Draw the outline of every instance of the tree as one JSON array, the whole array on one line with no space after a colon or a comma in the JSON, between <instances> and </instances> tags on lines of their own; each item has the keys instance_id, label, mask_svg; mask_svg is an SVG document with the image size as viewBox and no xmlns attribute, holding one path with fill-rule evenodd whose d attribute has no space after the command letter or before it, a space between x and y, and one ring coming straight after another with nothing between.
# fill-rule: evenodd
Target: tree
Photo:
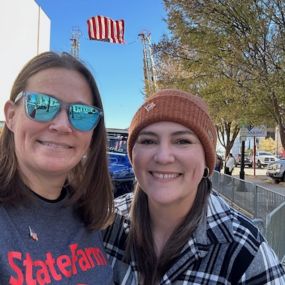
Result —
<instances>
[{"instance_id":1,"label":"tree","mask_svg":"<svg viewBox=\"0 0 285 285\"><path fill-rule=\"evenodd\" d=\"M259 148L262 150L268 151L272 153L275 153L276 151L276 145L275 141L271 138L266 138L268 139L261 139L259 143Z\"/></svg>"},{"instance_id":2,"label":"tree","mask_svg":"<svg viewBox=\"0 0 285 285\"><path fill-rule=\"evenodd\" d=\"M160 62L158 70L159 83L163 85L171 84L184 89L190 89L200 93L208 102L212 114L222 137L224 132L226 139L225 146L227 151L231 146L231 134L234 137L241 123L260 124L279 125L281 144L285 147L285 87L284 80L285 66L284 62L285 48L285 2L278 0L245 0L241 1L233 0L164 0L165 7L167 12L167 21L171 34L169 38L165 36L158 44L154 46L156 62ZM168 83L170 76L165 67L171 62L173 63L169 66L178 67Z\"/></svg>"}]
</instances>

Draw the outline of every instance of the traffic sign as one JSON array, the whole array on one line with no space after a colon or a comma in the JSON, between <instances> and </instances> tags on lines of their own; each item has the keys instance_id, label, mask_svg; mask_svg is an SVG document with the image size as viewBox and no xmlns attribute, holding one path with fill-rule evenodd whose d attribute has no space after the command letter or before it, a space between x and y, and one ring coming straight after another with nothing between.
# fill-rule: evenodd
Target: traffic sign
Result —
<instances>
[{"instance_id":1,"label":"traffic sign","mask_svg":"<svg viewBox=\"0 0 285 285\"><path fill-rule=\"evenodd\" d=\"M248 125L248 126L240 128L240 137L266 137L267 133L267 127L263 125L261 126L257 126L257 127L250 125Z\"/></svg>"},{"instance_id":2,"label":"traffic sign","mask_svg":"<svg viewBox=\"0 0 285 285\"><path fill-rule=\"evenodd\" d=\"M240 142L246 141L246 138L248 137L240 135Z\"/></svg>"},{"instance_id":3,"label":"traffic sign","mask_svg":"<svg viewBox=\"0 0 285 285\"><path fill-rule=\"evenodd\" d=\"M248 133L248 129L245 127L241 127L240 130L240 137L246 137Z\"/></svg>"},{"instance_id":4,"label":"traffic sign","mask_svg":"<svg viewBox=\"0 0 285 285\"><path fill-rule=\"evenodd\" d=\"M250 126L248 128L248 132L247 137L266 137L267 133L267 127L263 125L261 126L256 126L258 127Z\"/></svg>"}]
</instances>

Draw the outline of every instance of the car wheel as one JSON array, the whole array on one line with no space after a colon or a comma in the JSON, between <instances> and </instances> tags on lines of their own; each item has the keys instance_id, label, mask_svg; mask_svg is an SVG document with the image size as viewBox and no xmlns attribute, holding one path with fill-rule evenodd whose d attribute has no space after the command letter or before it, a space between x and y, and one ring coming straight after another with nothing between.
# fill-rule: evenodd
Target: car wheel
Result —
<instances>
[{"instance_id":1,"label":"car wheel","mask_svg":"<svg viewBox=\"0 0 285 285\"><path fill-rule=\"evenodd\" d=\"M280 180L276 179L274 179L274 183L277 184L281 183L280 182Z\"/></svg>"},{"instance_id":2,"label":"car wheel","mask_svg":"<svg viewBox=\"0 0 285 285\"><path fill-rule=\"evenodd\" d=\"M258 160L257 162L257 166L258 168L262 168L261 162Z\"/></svg>"},{"instance_id":3,"label":"car wheel","mask_svg":"<svg viewBox=\"0 0 285 285\"><path fill-rule=\"evenodd\" d=\"M284 170L283 177L283 182L285 182L285 172Z\"/></svg>"}]
</instances>

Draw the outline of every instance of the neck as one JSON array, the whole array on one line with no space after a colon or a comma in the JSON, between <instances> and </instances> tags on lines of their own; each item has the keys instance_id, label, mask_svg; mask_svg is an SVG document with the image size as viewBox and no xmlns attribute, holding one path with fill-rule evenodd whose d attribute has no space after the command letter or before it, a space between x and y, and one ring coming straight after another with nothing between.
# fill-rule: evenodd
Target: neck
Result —
<instances>
[{"instance_id":1,"label":"neck","mask_svg":"<svg viewBox=\"0 0 285 285\"><path fill-rule=\"evenodd\" d=\"M26 176L21 173L21 178L22 176L23 181L31 190L37 194L42 197L50 200L54 200L58 198L60 196L62 188L66 179L67 178L62 176L58 177L53 176L52 178L38 175L29 176L29 177Z\"/></svg>"},{"instance_id":2,"label":"neck","mask_svg":"<svg viewBox=\"0 0 285 285\"><path fill-rule=\"evenodd\" d=\"M171 235L175 230L183 221L188 211L186 212L181 212L178 206L174 206L176 207L170 206L160 206L152 205L149 201L149 207L151 222L151 226L156 254L159 257L166 243Z\"/></svg>"}]
</instances>

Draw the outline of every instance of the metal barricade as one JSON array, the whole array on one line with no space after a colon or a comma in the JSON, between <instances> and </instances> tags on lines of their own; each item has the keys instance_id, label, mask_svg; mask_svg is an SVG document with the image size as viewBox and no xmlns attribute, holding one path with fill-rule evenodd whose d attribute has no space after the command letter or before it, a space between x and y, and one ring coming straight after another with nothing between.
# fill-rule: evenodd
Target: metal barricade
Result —
<instances>
[{"instance_id":1,"label":"metal barricade","mask_svg":"<svg viewBox=\"0 0 285 285\"><path fill-rule=\"evenodd\" d=\"M269 189L259 186L251 182L247 182L238 178L234 177L214 171L212 178L213 189L221 194L229 203L233 207L237 209L247 216L252 219L253 223L257 226L268 241L282 262L285 262L285 225L284 221L285 213L285 196L274 192Z\"/></svg>"},{"instance_id":2,"label":"metal barricade","mask_svg":"<svg viewBox=\"0 0 285 285\"><path fill-rule=\"evenodd\" d=\"M285 202L284 202L275 209L269 214L267 215L266 220L266 238L269 243L275 251L277 255L280 259L283 264L285 264L285 225L284 221L285 213Z\"/></svg>"}]
</instances>

